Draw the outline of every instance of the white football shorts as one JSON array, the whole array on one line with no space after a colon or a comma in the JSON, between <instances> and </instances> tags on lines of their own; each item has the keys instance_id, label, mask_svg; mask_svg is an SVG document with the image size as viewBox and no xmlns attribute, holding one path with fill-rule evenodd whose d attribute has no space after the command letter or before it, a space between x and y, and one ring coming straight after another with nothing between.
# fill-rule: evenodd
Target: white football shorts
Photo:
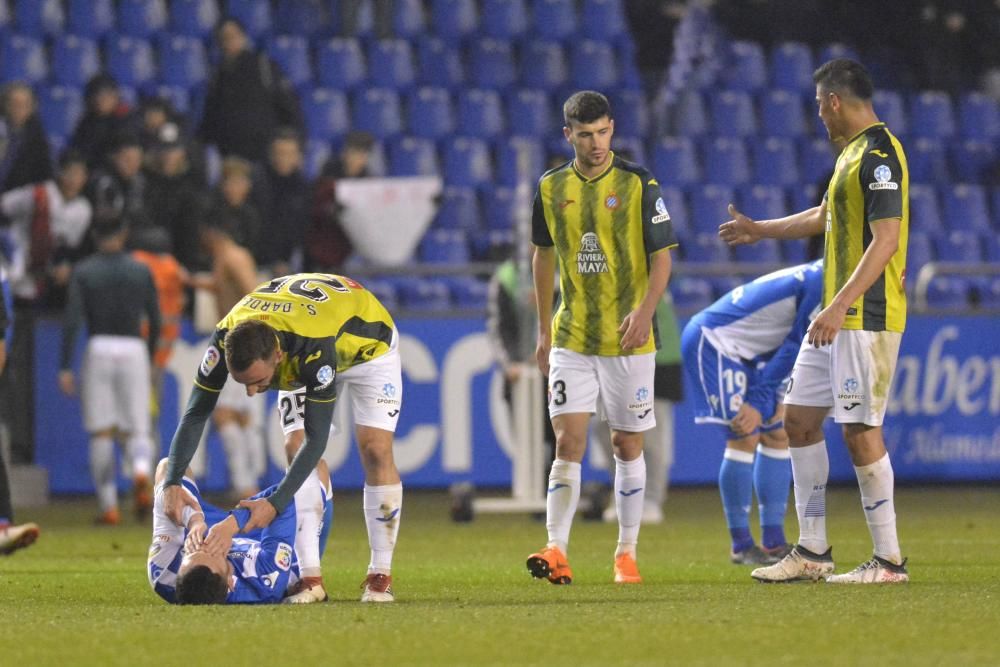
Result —
<instances>
[{"instance_id":1,"label":"white football shorts","mask_svg":"<svg viewBox=\"0 0 1000 667\"><path fill-rule=\"evenodd\" d=\"M128 336L96 335L88 339L81 372L81 397L84 427L89 434L113 428L139 437L148 436L150 431L150 364L147 344L140 338Z\"/></svg>"},{"instance_id":2,"label":"white football shorts","mask_svg":"<svg viewBox=\"0 0 1000 667\"><path fill-rule=\"evenodd\" d=\"M549 413L551 417L566 413L596 413L599 398L609 426L616 431L639 432L651 429L656 425L653 409L654 372L655 368L654 353L623 356L608 356L586 355L568 349L552 347L549 355L548 400Z\"/></svg>"},{"instance_id":3,"label":"white football shorts","mask_svg":"<svg viewBox=\"0 0 1000 667\"><path fill-rule=\"evenodd\" d=\"M402 393L402 379L398 332L394 331L389 351L383 355L338 373L335 380L337 402L349 399L355 425L373 427L395 433L401 407ZM280 390L277 405L282 429L285 435L304 428L305 388L290 392Z\"/></svg>"},{"instance_id":4,"label":"white football shorts","mask_svg":"<svg viewBox=\"0 0 1000 667\"><path fill-rule=\"evenodd\" d=\"M835 337L832 345L816 348L803 339L790 379L784 399L784 404L817 407L832 407L836 423L863 423L870 426L881 426L888 404L890 388L898 357L901 333L887 331L841 330Z\"/></svg>"}]
</instances>

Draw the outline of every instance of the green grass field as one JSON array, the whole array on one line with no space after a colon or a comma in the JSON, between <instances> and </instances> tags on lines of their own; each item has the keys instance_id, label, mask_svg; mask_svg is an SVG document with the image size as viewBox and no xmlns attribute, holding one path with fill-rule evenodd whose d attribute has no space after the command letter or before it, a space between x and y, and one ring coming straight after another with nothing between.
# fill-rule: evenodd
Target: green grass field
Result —
<instances>
[{"instance_id":1,"label":"green grass field","mask_svg":"<svg viewBox=\"0 0 1000 667\"><path fill-rule=\"evenodd\" d=\"M284 665L307 664L364 665L776 665L1000 665L1000 493L995 488L903 488L896 493L901 536L913 580L905 586L834 587L821 584L760 585L748 578L749 569L727 563L727 535L715 489L672 489L665 524L643 528L638 559L646 583L628 588L611 584L611 564L617 526L577 521L569 550L575 583L560 588L528 577L524 557L545 542L544 525L523 515L480 516L471 524L452 524L444 493L408 493L394 569L395 605L361 605L357 599L368 556L359 495L337 495L335 523L324 561L329 603L307 606L180 608L165 604L149 590L144 571L150 528L136 523L117 528L92 528L93 502L88 499L20 512L18 519L39 521L44 532L35 546L0 561L0 663L12 667L44 665ZM870 543L854 488L831 491L829 527L839 572L870 556ZM789 521L790 537L795 538L794 518Z\"/></svg>"}]
</instances>

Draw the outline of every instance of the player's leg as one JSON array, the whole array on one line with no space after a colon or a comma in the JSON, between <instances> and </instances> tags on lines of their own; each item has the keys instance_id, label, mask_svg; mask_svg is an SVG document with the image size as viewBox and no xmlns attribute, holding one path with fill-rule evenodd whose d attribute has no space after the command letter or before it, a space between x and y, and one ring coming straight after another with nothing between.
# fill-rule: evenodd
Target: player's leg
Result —
<instances>
[{"instance_id":1,"label":"player's leg","mask_svg":"<svg viewBox=\"0 0 1000 667\"><path fill-rule=\"evenodd\" d=\"M17 550L28 546L35 542L41 531L36 523L28 523L17 525L12 524L14 516L11 504L8 480L8 471L2 450L0 450L0 555L7 555Z\"/></svg>"},{"instance_id":2,"label":"player's leg","mask_svg":"<svg viewBox=\"0 0 1000 667\"><path fill-rule=\"evenodd\" d=\"M150 482L154 453L150 427L151 385L149 361L145 344L136 338L130 345L124 344L121 353L124 362L117 367L115 378L115 390L118 403L121 407L121 438L130 461L133 480L133 491L136 516L141 520L145 519L152 507L152 490Z\"/></svg>"},{"instance_id":3,"label":"player's leg","mask_svg":"<svg viewBox=\"0 0 1000 667\"><path fill-rule=\"evenodd\" d=\"M244 425L246 421L246 415L249 399L243 386L230 378L223 387L216 407L212 415L213 423L221 439L226 456L233 493L241 499L254 495L258 490L258 480L252 469Z\"/></svg>"},{"instance_id":4,"label":"player's leg","mask_svg":"<svg viewBox=\"0 0 1000 667\"><path fill-rule=\"evenodd\" d=\"M759 434L755 433L743 437L729 436L726 441L726 446L719 470L718 482L722 504L731 540L731 561L736 564L762 564L764 555L756 544L750 529L749 520L753 497L753 476L755 448L759 439Z\"/></svg>"},{"instance_id":5,"label":"player's leg","mask_svg":"<svg viewBox=\"0 0 1000 667\"><path fill-rule=\"evenodd\" d=\"M901 335L893 332L841 331L835 339L832 348L832 365L836 398L834 414L836 421L842 425L844 437L854 466L861 494L861 502L874 546L874 557L851 572L829 578L830 583L892 583L908 581L908 575L898 542L894 504L894 473L884 441L882 423L888 402L890 382L894 372Z\"/></svg>"},{"instance_id":6,"label":"player's leg","mask_svg":"<svg viewBox=\"0 0 1000 667\"><path fill-rule=\"evenodd\" d=\"M773 419L763 426L756 452L753 475L755 492L757 497L761 530L761 545L765 553L777 559L784 557L790 549L785 537L784 524L792 476L787 434L784 429L783 420L784 408L779 405L778 410Z\"/></svg>"},{"instance_id":7,"label":"player's leg","mask_svg":"<svg viewBox=\"0 0 1000 667\"><path fill-rule=\"evenodd\" d=\"M89 466L99 507L98 524L117 525L120 521L118 506L113 437L122 409L118 402L114 387L116 370L118 362L115 356L115 341L104 336L96 336L88 340L81 370L81 407L84 427L89 436Z\"/></svg>"}]
</instances>

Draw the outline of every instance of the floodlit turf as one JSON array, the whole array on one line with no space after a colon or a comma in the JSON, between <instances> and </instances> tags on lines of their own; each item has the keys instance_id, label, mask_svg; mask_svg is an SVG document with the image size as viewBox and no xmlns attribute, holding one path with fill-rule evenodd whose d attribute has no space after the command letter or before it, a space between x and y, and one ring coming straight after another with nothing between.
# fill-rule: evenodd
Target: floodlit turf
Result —
<instances>
[{"instance_id":1,"label":"floodlit turf","mask_svg":"<svg viewBox=\"0 0 1000 667\"><path fill-rule=\"evenodd\" d=\"M523 515L480 516L473 524L451 524L445 495L414 492L407 495L393 581L399 602L389 606L361 605L358 601L368 551L358 495L337 495L335 524L324 562L330 603L307 606L182 608L165 605L149 590L144 569L150 529L134 523L120 528L92 528L93 501L85 500L19 512L19 520L38 520L44 533L37 544L0 562L0 665L23 667L42 665L487 665L855 665L1000 664L1000 491L981 488L901 488L896 499L904 551L910 558L911 583L903 586L838 587L821 584L761 585L748 579L749 568L728 564L726 532L717 493L711 489L672 489L665 525L643 528L638 556L645 584L625 587L610 583L616 526L577 521L569 554L575 577L574 585L559 587L528 577L524 557L544 543L544 524ZM839 572L850 568L870 556L870 544L854 488L831 491L829 527Z\"/></svg>"}]
</instances>

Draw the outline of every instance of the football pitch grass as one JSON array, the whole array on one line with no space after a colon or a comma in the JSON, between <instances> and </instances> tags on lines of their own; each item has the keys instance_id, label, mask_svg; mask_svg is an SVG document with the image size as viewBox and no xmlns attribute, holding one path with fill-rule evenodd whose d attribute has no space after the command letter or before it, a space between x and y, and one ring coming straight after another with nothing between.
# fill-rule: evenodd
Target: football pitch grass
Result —
<instances>
[{"instance_id":1,"label":"football pitch grass","mask_svg":"<svg viewBox=\"0 0 1000 667\"><path fill-rule=\"evenodd\" d=\"M334 526L323 563L330 602L304 606L173 607L152 594L144 572L151 527L133 522L114 528L92 527L93 500L58 501L46 508L20 511L18 519L39 521L43 532L37 544L0 562L0 664L15 667L43 665L620 665L1000 665L1000 489L982 487L910 487L896 491L900 532L912 579L908 585L850 587L819 584L763 585L749 579L749 567L731 565L720 503L715 489L671 489L664 525L643 527L638 557L645 583L623 587L610 582L616 525L576 521L569 554L575 577L572 586L556 586L529 578L524 558L545 542L544 524L525 515L480 515L470 524L452 524L446 494L415 491L407 494L394 567L395 604L363 606L358 600L368 555L359 494L336 494ZM830 491L828 526L839 572L870 557L870 543L855 488L843 487ZM789 537L795 539L795 520L788 519Z\"/></svg>"}]
</instances>

